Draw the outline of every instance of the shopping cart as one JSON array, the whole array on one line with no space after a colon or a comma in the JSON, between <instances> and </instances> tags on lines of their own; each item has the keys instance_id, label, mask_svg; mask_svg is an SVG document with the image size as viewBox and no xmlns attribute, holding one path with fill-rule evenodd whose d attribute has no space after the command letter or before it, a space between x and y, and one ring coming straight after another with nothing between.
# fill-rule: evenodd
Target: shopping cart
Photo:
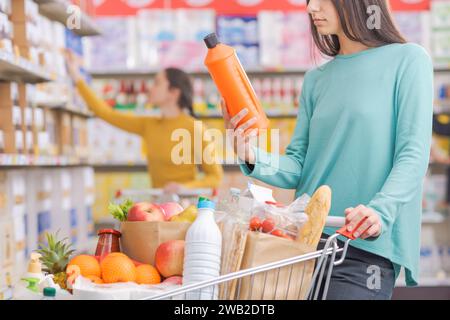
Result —
<instances>
[{"instance_id":1,"label":"shopping cart","mask_svg":"<svg viewBox=\"0 0 450 320\"><path fill-rule=\"evenodd\" d=\"M207 197L212 197L216 194L215 189L209 188L205 188L201 189L189 189L183 190L175 194L167 193L162 189L121 189L116 191L114 202L121 202L122 200L129 199L134 202L147 201L158 203L169 202L171 201L176 202L187 202L193 204L197 204L198 197L202 196Z\"/></svg>"},{"instance_id":2,"label":"shopping cart","mask_svg":"<svg viewBox=\"0 0 450 320\"><path fill-rule=\"evenodd\" d=\"M317 251L259 266L223 275L215 279L182 286L176 289L148 297L142 300L160 300L165 299L180 300L208 297L223 300L267 300L271 299L286 300L299 300L304 299L311 300L326 299L330 282L333 267L340 265L344 261L351 238L347 238L345 242L338 241L339 232L326 239L322 239L323 249ZM333 218L327 221L327 226L334 227L341 227L345 223L343 218ZM312 265L314 271L312 277L304 270ZM243 297L242 290L243 286L248 287ZM282 283L280 279L288 280ZM230 295L230 289L235 293ZM340 234L344 234L340 228ZM255 285L259 286L255 291Z\"/></svg>"}]
</instances>

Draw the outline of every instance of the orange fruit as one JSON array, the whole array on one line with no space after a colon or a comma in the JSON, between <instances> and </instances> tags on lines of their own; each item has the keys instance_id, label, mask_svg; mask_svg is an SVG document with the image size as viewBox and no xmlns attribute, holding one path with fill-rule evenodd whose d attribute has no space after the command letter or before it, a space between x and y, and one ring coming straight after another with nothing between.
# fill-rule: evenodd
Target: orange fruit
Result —
<instances>
[{"instance_id":1,"label":"orange fruit","mask_svg":"<svg viewBox=\"0 0 450 320\"><path fill-rule=\"evenodd\" d=\"M136 279L136 268L133 262L128 257L123 254L114 253L107 256L102 260L101 265L101 270L102 278L105 283L128 282L134 282Z\"/></svg>"},{"instance_id":2,"label":"orange fruit","mask_svg":"<svg viewBox=\"0 0 450 320\"><path fill-rule=\"evenodd\" d=\"M123 253L119 252L114 252L107 255L107 256L111 257L120 256L125 257L129 257L127 256Z\"/></svg>"},{"instance_id":3,"label":"orange fruit","mask_svg":"<svg viewBox=\"0 0 450 320\"><path fill-rule=\"evenodd\" d=\"M157 284L161 282L161 277L159 273L156 268L151 265L145 264L141 265L136 268L136 282L139 284Z\"/></svg>"},{"instance_id":4,"label":"orange fruit","mask_svg":"<svg viewBox=\"0 0 450 320\"><path fill-rule=\"evenodd\" d=\"M104 283L103 279L99 278L101 277L93 276L87 276L86 278L92 281L93 283L98 284L102 284Z\"/></svg>"},{"instance_id":5,"label":"orange fruit","mask_svg":"<svg viewBox=\"0 0 450 320\"><path fill-rule=\"evenodd\" d=\"M95 276L99 277L101 276L101 272L100 265L98 261L95 257L88 255L80 255L75 257L69 262L68 266L75 265L79 267L80 269L81 275L84 277L91 276Z\"/></svg>"}]
</instances>

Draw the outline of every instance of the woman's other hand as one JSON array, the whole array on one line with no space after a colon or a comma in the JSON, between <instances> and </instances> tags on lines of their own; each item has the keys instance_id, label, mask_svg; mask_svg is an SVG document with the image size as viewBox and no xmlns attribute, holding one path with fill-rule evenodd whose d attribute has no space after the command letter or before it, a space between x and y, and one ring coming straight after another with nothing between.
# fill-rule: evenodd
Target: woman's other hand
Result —
<instances>
[{"instance_id":1,"label":"woman's other hand","mask_svg":"<svg viewBox=\"0 0 450 320\"><path fill-rule=\"evenodd\" d=\"M358 238L365 239L372 237L376 237L380 235L382 231L382 227L381 220L380 216L374 210L363 205L360 205L355 208L348 208L345 210L347 231L352 232L354 237ZM358 228L358 224L364 219L366 220Z\"/></svg>"},{"instance_id":2,"label":"woman's other hand","mask_svg":"<svg viewBox=\"0 0 450 320\"><path fill-rule=\"evenodd\" d=\"M251 141L253 137L256 137L258 132L257 129L248 130L251 126L255 124L257 120L256 118L252 118L243 124L238 125L242 120L248 113L248 109L246 108L242 110L236 115L233 117L230 116L227 109L226 102L221 98L221 105L223 116L225 123L225 127L227 130L233 130L233 142L234 150L240 159L250 164L254 164L256 160L255 155L251 147Z\"/></svg>"}]
</instances>

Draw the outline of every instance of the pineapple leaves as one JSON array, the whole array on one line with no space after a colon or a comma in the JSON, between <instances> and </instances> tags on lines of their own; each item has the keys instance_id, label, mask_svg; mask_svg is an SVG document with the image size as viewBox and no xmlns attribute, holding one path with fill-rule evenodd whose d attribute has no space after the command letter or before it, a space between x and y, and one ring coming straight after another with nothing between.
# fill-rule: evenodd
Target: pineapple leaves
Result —
<instances>
[{"instance_id":1,"label":"pineapple leaves","mask_svg":"<svg viewBox=\"0 0 450 320\"><path fill-rule=\"evenodd\" d=\"M72 244L68 243L68 238L61 239L60 241L58 235L59 231L55 234L47 233L46 236L47 245L40 243L37 252L41 255L40 260L45 267L43 271L47 272L54 275L61 272L64 272L70 259L70 256L76 251L72 249L71 250Z\"/></svg>"}]
</instances>

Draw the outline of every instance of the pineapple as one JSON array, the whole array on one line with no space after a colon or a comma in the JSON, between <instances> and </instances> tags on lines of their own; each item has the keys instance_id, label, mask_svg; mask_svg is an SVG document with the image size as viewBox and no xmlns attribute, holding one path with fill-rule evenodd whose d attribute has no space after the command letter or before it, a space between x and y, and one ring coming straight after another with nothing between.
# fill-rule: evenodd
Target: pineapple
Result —
<instances>
[{"instance_id":1,"label":"pineapple","mask_svg":"<svg viewBox=\"0 0 450 320\"><path fill-rule=\"evenodd\" d=\"M63 289L67 289L66 277L66 268L69 262L70 256L75 250L70 249L72 245L66 243L67 238L58 241L58 232L54 235L47 232L46 237L48 245L46 247L42 244L39 245L39 250L36 251L42 255L40 259L45 268L43 271L54 275L54 282L59 285Z\"/></svg>"}]
</instances>

